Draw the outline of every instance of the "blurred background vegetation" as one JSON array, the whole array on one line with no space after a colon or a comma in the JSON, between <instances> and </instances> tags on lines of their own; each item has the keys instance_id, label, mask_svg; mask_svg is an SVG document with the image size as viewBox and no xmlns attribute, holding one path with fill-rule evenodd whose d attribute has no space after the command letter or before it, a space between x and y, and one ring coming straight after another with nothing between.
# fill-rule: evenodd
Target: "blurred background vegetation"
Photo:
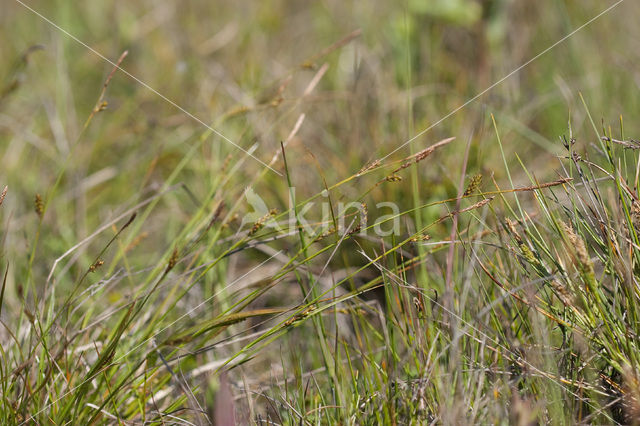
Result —
<instances>
[{"instance_id":1,"label":"blurred background vegetation","mask_svg":"<svg viewBox=\"0 0 640 426\"><path fill-rule=\"evenodd\" d=\"M310 151L330 182L351 175L367 163L390 152L602 11L606 5L596 1L460 1L348 2L330 0L318 2L269 1L265 2L105 2L90 4L62 1L30 3L34 8L113 61L125 50L130 51L122 67L245 148L259 142L256 156L268 162L302 111L308 116L292 148L292 173L298 189L321 190L316 172L309 171ZM450 135L460 138L436 166L422 168L417 172L431 183L428 190L436 198L455 192L447 171L460 169L458 155L468 138L473 139L469 173L492 170L501 176L494 137L486 136L488 112L496 115L508 155L516 150L539 173L559 149L558 136L566 132L569 119L579 131L586 118L576 95L581 91L596 115L610 122L626 111L637 111L638 53L632 48L636 35L633 6L627 2L538 59L396 154L397 158ZM74 144L111 66L16 2L8 1L2 17L2 69L3 154L8 184L26 194L45 191ZM137 194L144 185L163 180L191 146L203 127L128 77L118 73L108 90L108 113L99 115L73 154L78 161L72 173L78 180L104 169L112 172L108 184L98 186L86 202L110 206ZM190 185L196 194L216 174L227 155L242 155L229 144L214 136L201 146L201 154L187 171L198 175ZM319 67L326 63L330 66L312 95L303 97L303 91ZM363 34L325 56L316 57L326 48L359 29ZM13 168L22 168L26 156L39 172L21 176ZM80 206L76 225L85 229L84 206ZM249 160L245 173L257 170L261 164ZM151 176L146 175L152 161L155 167Z\"/></svg>"}]
</instances>

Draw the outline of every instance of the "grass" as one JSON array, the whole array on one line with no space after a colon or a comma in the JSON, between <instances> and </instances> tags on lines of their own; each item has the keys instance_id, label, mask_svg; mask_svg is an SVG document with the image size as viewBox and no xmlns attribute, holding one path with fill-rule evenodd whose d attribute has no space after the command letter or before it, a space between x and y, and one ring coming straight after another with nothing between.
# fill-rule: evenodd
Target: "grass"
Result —
<instances>
[{"instance_id":1,"label":"grass","mask_svg":"<svg viewBox=\"0 0 640 426\"><path fill-rule=\"evenodd\" d=\"M440 119L611 5L589 0L580 3L476 1L380 2L374 7L356 2L188 2L76 4L62 0L27 4L146 84L132 79L17 2L9 1L0 21L0 154L0 424L444 424L640 423L639 322L640 201L638 196L640 131L632 115L638 110L635 5L626 1L448 118Z\"/></svg>"}]
</instances>

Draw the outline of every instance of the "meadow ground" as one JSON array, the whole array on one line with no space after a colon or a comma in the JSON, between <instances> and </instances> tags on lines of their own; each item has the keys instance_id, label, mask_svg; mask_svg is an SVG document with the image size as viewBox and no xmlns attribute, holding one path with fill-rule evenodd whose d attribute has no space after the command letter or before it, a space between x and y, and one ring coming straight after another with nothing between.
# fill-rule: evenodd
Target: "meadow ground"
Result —
<instances>
[{"instance_id":1,"label":"meadow ground","mask_svg":"<svg viewBox=\"0 0 640 426\"><path fill-rule=\"evenodd\" d=\"M640 423L640 203L638 199L640 112L640 6L631 1L406 0L402 1L107 1L95 2L3 0L0 32L0 424L558 424Z\"/></svg>"}]
</instances>

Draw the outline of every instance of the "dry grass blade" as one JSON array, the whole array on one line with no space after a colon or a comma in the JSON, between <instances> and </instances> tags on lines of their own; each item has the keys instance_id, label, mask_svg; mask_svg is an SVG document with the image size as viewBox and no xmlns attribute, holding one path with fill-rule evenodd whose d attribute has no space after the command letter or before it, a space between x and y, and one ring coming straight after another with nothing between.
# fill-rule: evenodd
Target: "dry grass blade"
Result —
<instances>
[{"instance_id":1,"label":"dry grass blade","mask_svg":"<svg viewBox=\"0 0 640 426\"><path fill-rule=\"evenodd\" d=\"M358 171L357 176L361 176L363 174L367 172L375 169L379 167L381 163L381 160L377 159L369 163L364 166Z\"/></svg>"},{"instance_id":2,"label":"dry grass blade","mask_svg":"<svg viewBox=\"0 0 640 426\"><path fill-rule=\"evenodd\" d=\"M454 211L450 213L439 218L437 222L441 222L445 220L450 217L454 216L458 214L470 211L476 209L480 208L491 202L495 197L496 196L492 196L492 197L487 198L480 201L472 205L465 208Z\"/></svg>"},{"instance_id":3,"label":"dry grass blade","mask_svg":"<svg viewBox=\"0 0 640 426\"><path fill-rule=\"evenodd\" d=\"M605 136L601 137L603 141L615 143L621 145L626 149L640 149L640 141L634 140L635 139L623 140L619 140Z\"/></svg>"},{"instance_id":4,"label":"dry grass blade","mask_svg":"<svg viewBox=\"0 0 640 426\"><path fill-rule=\"evenodd\" d=\"M525 192L537 190L547 188L564 184L573 181L573 178L564 178L554 181L545 183L537 185L517 188L507 191L510 192Z\"/></svg>"},{"instance_id":5,"label":"dry grass blade","mask_svg":"<svg viewBox=\"0 0 640 426\"><path fill-rule=\"evenodd\" d=\"M235 401L231 389L227 373L222 371L219 378L219 389L215 396L214 409L214 424L217 426L236 426L235 409Z\"/></svg>"},{"instance_id":6,"label":"dry grass blade","mask_svg":"<svg viewBox=\"0 0 640 426\"><path fill-rule=\"evenodd\" d=\"M352 32L346 36L342 39L329 46L303 63L301 67L306 68L313 67L315 62L320 59L326 56L332 52L344 46L360 36L362 33L362 29L357 29Z\"/></svg>"},{"instance_id":7,"label":"dry grass blade","mask_svg":"<svg viewBox=\"0 0 640 426\"><path fill-rule=\"evenodd\" d=\"M1 194L0 192L0 206L2 205L8 190L8 186L5 185L4 189L3 190Z\"/></svg>"},{"instance_id":8,"label":"dry grass blade","mask_svg":"<svg viewBox=\"0 0 640 426\"><path fill-rule=\"evenodd\" d=\"M307 96L313 92L313 91L327 71L329 67L328 63L324 63L316 73L306 88L303 93L303 96Z\"/></svg>"},{"instance_id":9,"label":"dry grass blade","mask_svg":"<svg viewBox=\"0 0 640 426\"><path fill-rule=\"evenodd\" d=\"M410 166L410 165L415 164L423 160L429 156L437 149L450 143L456 139L455 137L451 137L442 140L404 159L402 165L391 173L395 173Z\"/></svg>"},{"instance_id":10,"label":"dry grass blade","mask_svg":"<svg viewBox=\"0 0 640 426\"><path fill-rule=\"evenodd\" d=\"M108 104L104 99L105 94L108 87L113 77L118 69L120 69L122 63L128 54L128 51L125 50L114 65L111 71L104 82L98 99L95 105L85 123L85 129L89 124L95 115L100 112L107 108Z\"/></svg>"}]
</instances>

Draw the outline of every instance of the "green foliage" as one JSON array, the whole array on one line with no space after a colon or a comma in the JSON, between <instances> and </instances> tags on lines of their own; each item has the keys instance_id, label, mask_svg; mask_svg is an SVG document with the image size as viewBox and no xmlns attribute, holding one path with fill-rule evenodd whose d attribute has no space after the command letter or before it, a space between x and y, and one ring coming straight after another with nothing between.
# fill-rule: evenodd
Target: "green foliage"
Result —
<instances>
[{"instance_id":1,"label":"green foliage","mask_svg":"<svg viewBox=\"0 0 640 426\"><path fill-rule=\"evenodd\" d=\"M640 283L640 225L638 124L620 117L637 110L635 52L637 5L626 2L499 84L491 85L603 10L601 2L416 1L346 2L223 2L80 3L32 1L28 5L123 68L117 69L21 5L9 1L0 21L0 175L0 424L210 423L234 416L239 424L425 424L636 423L640 417ZM380 202L392 202L397 212L378 207Z\"/></svg>"},{"instance_id":2,"label":"green foliage","mask_svg":"<svg viewBox=\"0 0 640 426\"><path fill-rule=\"evenodd\" d=\"M482 17L482 7L479 2L472 0L409 0L408 7L411 13L426 15L436 19L442 20L456 24L466 26L470 26L478 22Z\"/></svg>"}]
</instances>

